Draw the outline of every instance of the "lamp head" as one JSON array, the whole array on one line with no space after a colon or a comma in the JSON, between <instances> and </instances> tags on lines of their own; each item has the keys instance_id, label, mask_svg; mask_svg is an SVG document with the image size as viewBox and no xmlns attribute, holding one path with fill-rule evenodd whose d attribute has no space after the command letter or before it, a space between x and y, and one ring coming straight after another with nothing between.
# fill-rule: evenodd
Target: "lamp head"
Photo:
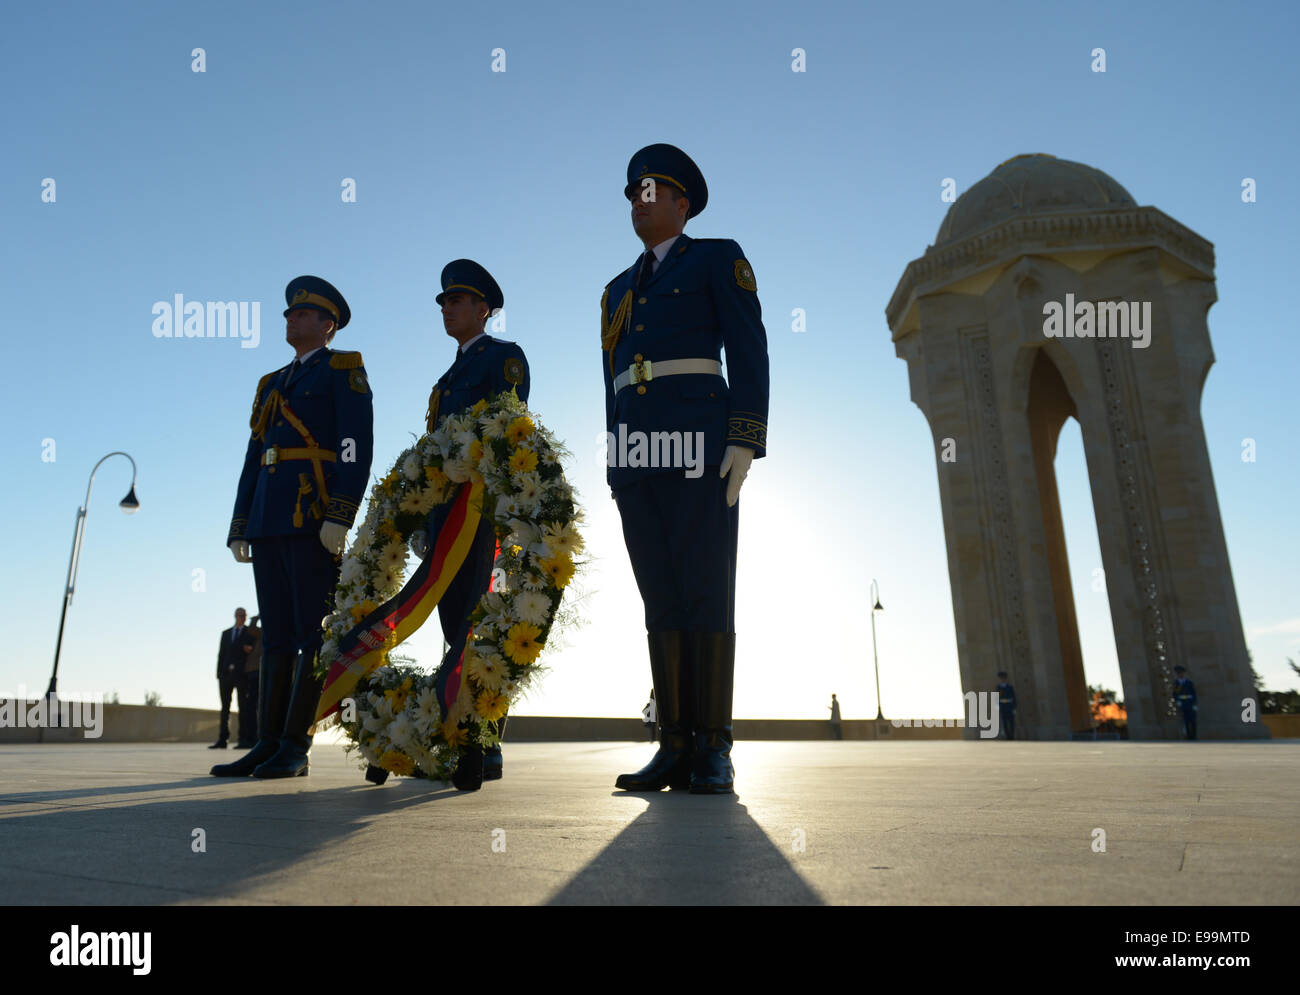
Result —
<instances>
[{"instance_id":1,"label":"lamp head","mask_svg":"<svg viewBox=\"0 0 1300 995\"><path fill-rule=\"evenodd\" d=\"M126 514L135 514L139 509L140 505L135 492L134 483L128 493L118 505Z\"/></svg>"}]
</instances>

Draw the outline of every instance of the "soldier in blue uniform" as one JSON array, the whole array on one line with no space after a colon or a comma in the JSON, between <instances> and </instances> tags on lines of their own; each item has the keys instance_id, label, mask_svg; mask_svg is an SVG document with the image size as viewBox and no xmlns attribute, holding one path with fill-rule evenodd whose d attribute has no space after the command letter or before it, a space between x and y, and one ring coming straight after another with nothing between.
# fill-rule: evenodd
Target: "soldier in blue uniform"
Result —
<instances>
[{"instance_id":1,"label":"soldier in blue uniform","mask_svg":"<svg viewBox=\"0 0 1300 995\"><path fill-rule=\"evenodd\" d=\"M1185 676L1186 670L1182 665L1176 665L1174 669L1176 676L1174 687L1174 698L1180 709L1184 723L1186 738L1191 741L1197 739L1197 696L1193 682Z\"/></svg>"},{"instance_id":2,"label":"soldier in blue uniform","mask_svg":"<svg viewBox=\"0 0 1300 995\"><path fill-rule=\"evenodd\" d=\"M243 758L211 769L214 776L288 777L308 774L309 731L322 686L312 673L320 645L323 618L331 611L342 551L369 479L373 445L372 396L360 353L335 351L328 346L336 332L348 324L351 310L338 290L321 278L302 275L286 287L286 339L296 352L294 362L264 376L258 384L250 424L251 431L227 542L237 562L252 562L263 627L263 652L259 675L258 742Z\"/></svg>"},{"instance_id":3,"label":"soldier in blue uniform","mask_svg":"<svg viewBox=\"0 0 1300 995\"><path fill-rule=\"evenodd\" d=\"M504 305L503 293L487 270L473 260L459 259L447 264L441 275L442 292L435 299L441 305L445 330L458 344L454 362L433 386L426 415L427 430L433 432L441 418L459 413L480 400L513 389L526 404L530 385L528 364L522 349L515 343L494 338L484 332L488 318ZM439 603L439 616L448 650L443 660L442 677L444 684L464 651L470 627L470 615L490 585L497 539L490 521L485 517L480 523L468 556ZM499 744L482 751L476 746L465 751L452 779L461 790L477 790L483 781L502 778L503 760ZM422 556L433 546L453 503L448 502L432 510ZM497 737L505 733L505 716L494 725Z\"/></svg>"},{"instance_id":4,"label":"soldier in blue uniform","mask_svg":"<svg viewBox=\"0 0 1300 995\"><path fill-rule=\"evenodd\" d=\"M998 698L1000 727L1008 740L1014 739L1016 704L1016 697L1014 688L1007 680L1007 672L1000 670L997 674L999 680L996 686Z\"/></svg>"},{"instance_id":5,"label":"soldier in blue uniform","mask_svg":"<svg viewBox=\"0 0 1300 995\"><path fill-rule=\"evenodd\" d=\"M734 606L739 490L753 459L765 455L769 385L767 345L753 271L738 243L729 239L693 238L682 233L686 221L704 211L709 193L699 168L682 150L658 143L639 150L629 162L624 193L629 202L632 225L646 252L607 285L602 302L602 355L609 451L607 478L620 513L626 546L643 602L660 731L660 747L646 768L617 777L616 787L634 791L689 788L693 793L733 793L732 702L735 643ZM725 348L728 378L723 379L720 358Z\"/></svg>"}]
</instances>

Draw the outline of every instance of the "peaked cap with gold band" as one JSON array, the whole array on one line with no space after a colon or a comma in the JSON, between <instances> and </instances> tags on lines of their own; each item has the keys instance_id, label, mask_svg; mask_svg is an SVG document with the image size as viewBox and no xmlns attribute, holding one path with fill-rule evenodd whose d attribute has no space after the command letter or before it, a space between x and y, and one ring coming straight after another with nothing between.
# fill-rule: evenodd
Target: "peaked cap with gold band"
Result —
<instances>
[{"instance_id":1,"label":"peaked cap with gold band","mask_svg":"<svg viewBox=\"0 0 1300 995\"><path fill-rule=\"evenodd\" d=\"M346 301L338 290L328 282L318 277L305 275L294 279L286 286L285 295L287 307L284 313L285 318L292 310L304 308L316 310L325 314L334 320L336 331L345 327L350 322L350 310Z\"/></svg>"},{"instance_id":2,"label":"peaked cap with gold band","mask_svg":"<svg viewBox=\"0 0 1300 995\"><path fill-rule=\"evenodd\" d=\"M443 269L441 275L442 292L434 298L440 306L447 294L459 292L470 293L485 301L493 312L503 307L504 300L502 291L489 272L479 264L470 259L457 259L447 264Z\"/></svg>"},{"instance_id":3,"label":"peaked cap with gold band","mask_svg":"<svg viewBox=\"0 0 1300 995\"><path fill-rule=\"evenodd\" d=\"M689 200L688 220L703 212L708 201L708 190L702 173L691 158L679 148L668 144L659 143L645 147L633 155L627 167L627 184L623 193L628 200L640 195L646 178L670 184L683 192Z\"/></svg>"}]
</instances>

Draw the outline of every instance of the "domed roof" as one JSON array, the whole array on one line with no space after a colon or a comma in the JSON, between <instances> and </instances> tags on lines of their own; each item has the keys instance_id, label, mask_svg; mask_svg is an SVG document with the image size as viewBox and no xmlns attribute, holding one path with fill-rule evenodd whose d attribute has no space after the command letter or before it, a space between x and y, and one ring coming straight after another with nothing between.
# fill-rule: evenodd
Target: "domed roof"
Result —
<instances>
[{"instance_id":1,"label":"domed roof","mask_svg":"<svg viewBox=\"0 0 1300 995\"><path fill-rule=\"evenodd\" d=\"M950 207L937 234L935 247L955 241L1017 216L1137 206L1130 194L1109 175L1092 167L1046 154L1024 154L1008 159L960 196Z\"/></svg>"}]
</instances>

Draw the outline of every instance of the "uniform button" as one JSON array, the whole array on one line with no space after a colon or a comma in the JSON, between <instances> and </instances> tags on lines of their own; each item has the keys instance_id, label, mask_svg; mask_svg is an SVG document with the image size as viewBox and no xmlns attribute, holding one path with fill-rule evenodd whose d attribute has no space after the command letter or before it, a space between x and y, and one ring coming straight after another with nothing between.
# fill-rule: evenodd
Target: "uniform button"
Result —
<instances>
[{"instance_id":1,"label":"uniform button","mask_svg":"<svg viewBox=\"0 0 1300 995\"><path fill-rule=\"evenodd\" d=\"M711 398L715 398L716 396L716 392L710 392L709 397Z\"/></svg>"},{"instance_id":2,"label":"uniform button","mask_svg":"<svg viewBox=\"0 0 1300 995\"><path fill-rule=\"evenodd\" d=\"M450 392L450 390L444 390L443 395L444 397L449 396Z\"/></svg>"},{"instance_id":3,"label":"uniform button","mask_svg":"<svg viewBox=\"0 0 1300 995\"><path fill-rule=\"evenodd\" d=\"M273 466L269 467L268 468L268 472L272 474L276 473L276 468Z\"/></svg>"},{"instance_id":4,"label":"uniform button","mask_svg":"<svg viewBox=\"0 0 1300 995\"><path fill-rule=\"evenodd\" d=\"M635 327L635 331L640 331L644 330L645 325L641 324L637 324Z\"/></svg>"},{"instance_id":5,"label":"uniform button","mask_svg":"<svg viewBox=\"0 0 1300 995\"><path fill-rule=\"evenodd\" d=\"M639 304L644 304L646 303L646 299L645 297L641 297L638 301Z\"/></svg>"},{"instance_id":6,"label":"uniform button","mask_svg":"<svg viewBox=\"0 0 1300 995\"><path fill-rule=\"evenodd\" d=\"M646 387L643 385L639 385L637 388L637 393L640 395L644 395L646 392Z\"/></svg>"},{"instance_id":7,"label":"uniform button","mask_svg":"<svg viewBox=\"0 0 1300 995\"><path fill-rule=\"evenodd\" d=\"M643 355L638 353L634 357L634 361L639 363L643 361Z\"/></svg>"},{"instance_id":8,"label":"uniform button","mask_svg":"<svg viewBox=\"0 0 1300 995\"><path fill-rule=\"evenodd\" d=\"M284 422L285 421L281 420L277 422L277 427L282 427L284 424Z\"/></svg>"},{"instance_id":9,"label":"uniform button","mask_svg":"<svg viewBox=\"0 0 1300 995\"><path fill-rule=\"evenodd\" d=\"M673 291L675 295L676 294L679 293L679 289L675 287Z\"/></svg>"}]
</instances>

